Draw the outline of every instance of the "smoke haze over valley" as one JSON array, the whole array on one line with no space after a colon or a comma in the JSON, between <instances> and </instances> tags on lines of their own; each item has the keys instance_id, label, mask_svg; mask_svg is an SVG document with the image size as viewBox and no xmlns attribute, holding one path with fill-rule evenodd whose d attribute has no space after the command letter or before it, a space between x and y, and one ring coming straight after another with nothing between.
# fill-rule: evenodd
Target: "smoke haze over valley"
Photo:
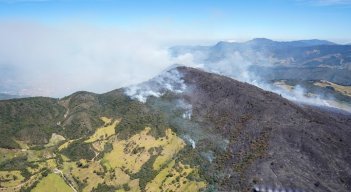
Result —
<instances>
[{"instance_id":1,"label":"smoke haze over valley","mask_svg":"<svg viewBox=\"0 0 351 192\"><path fill-rule=\"evenodd\" d=\"M0 22L0 64L1 72L0 83L2 92L8 92L14 94L40 96L44 96L61 97L76 91L85 90L99 92L105 92L120 87L144 81L154 76L173 63L172 62L166 50L159 41L159 40L149 36L145 33L124 31L113 27L107 28L73 24L60 27L54 27L36 23L29 23L17 22L13 23L5 22Z\"/></svg>"},{"instance_id":2,"label":"smoke haze over valley","mask_svg":"<svg viewBox=\"0 0 351 192\"><path fill-rule=\"evenodd\" d=\"M253 0L237 1L189 0L131 0L125 1L95 0L0 0L0 192L166 192L274 192L351 192L351 186L351 14L351 0Z\"/></svg>"},{"instance_id":3,"label":"smoke haze over valley","mask_svg":"<svg viewBox=\"0 0 351 192\"><path fill-rule=\"evenodd\" d=\"M302 102L309 104L335 107L334 96L325 95L321 92L315 93L314 97L307 97L308 91L304 86L299 86L291 92L276 86L267 80L282 80L284 76L266 80L264 70L256 69L258 67L272 67L289 66L288 61L295 58L291 56L275 57L268 52L282 46L286 46L293 50L309 47L314 51L316 46L325 45L343 47L346 51L351 50L349 46L338 45L327 41L321 41L315 40L278 43L267 39L257 39L242 43L220 42L212 46L175 46L165 40L146 32L136 32L121 30L111 27L107 28L84 25L66 25L59 27L53 27L38 23L15 22L17 23L0 22L0 36L2 44L0 46L1 92L10 94L21 95L62 97L76 91L83 90L101 93L117 88L134 85L152 78L174 64L196 67L209 71L225 75L241 81L250 83L264 89L278 93L291 100ZM344 68L348 70L351 65L347 63L350 54L344 56L346 60ZM344 105L343 109L350 110L349 105ZM346 85L351 82L342 81ZM297 55L295 59L299 59L300 55ZM22 31L25 35L17 32Z\"/></svg>"}]
</instances>

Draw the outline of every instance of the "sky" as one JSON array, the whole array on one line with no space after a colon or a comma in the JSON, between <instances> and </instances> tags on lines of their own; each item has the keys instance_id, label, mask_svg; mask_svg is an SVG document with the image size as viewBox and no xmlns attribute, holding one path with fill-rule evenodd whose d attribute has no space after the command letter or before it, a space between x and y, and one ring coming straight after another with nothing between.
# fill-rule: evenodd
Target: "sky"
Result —
<instances>
[{"instance_id":1,"label":"sky","mask_svg":"<svg viewBox=\"0 0 351 192\"><path fill-rule=\"evenodd\" d=\"M351 18L351 0L247 0L243 1L235 0L151 0L144 1L126 0L0 0L0 17L2 21L26 21L38 22L50 25L57 25L69 22L78 22L101 26L115 26L125 29L153 28L167 33L167 38L190 40L203 40L234 39L243 40L255 37L264 37L276 39L294 39L321 38L341 42L350 40L349 33L351 26L349 22Z\"/></svg>"},{"instance_id":2,"label":"sky","mask_svg":"<svg viewBox=\"0 0 351 192\"><path fill-rule=\"evenodd\" d=\"M351 43L350 33L351 29L351 0L200 0L151 0L145 1L127 0L0 0L0 91L14 94L37 95L61 97L79 90L86 90L100 93L124 86L137 83L150 78L175 62L182 62L168 56L167 47L174 45L185 45L212 44L222 40L243 41L258 37L270 38L276 40L317 39L325 39L340 43Z\"/></svg>"}]
</instances>

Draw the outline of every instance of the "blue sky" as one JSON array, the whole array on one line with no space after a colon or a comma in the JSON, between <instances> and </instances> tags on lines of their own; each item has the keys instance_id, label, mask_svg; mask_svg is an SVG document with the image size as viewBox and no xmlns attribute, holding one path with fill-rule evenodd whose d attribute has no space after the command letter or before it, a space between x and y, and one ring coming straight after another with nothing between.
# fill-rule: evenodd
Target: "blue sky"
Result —
<instances>
[{"instance_id":1,"label":"blue sky","mask_svg":"<svg viewBox=\"0 0 351 192\"><path fill-rule=\"evenodd\" d=\"M230 39L244 40L256 37L264 37L281 40L319 38L332 40L340 42L350 41L351 1L347 0L247 0L243 1L235 0L166 0L151 0L145 1L125 0L21 0L0 0L0 19L7 21L26 21L39 22L51 25L57 25L68 22L78 22L101 26L113 26L121 28L134 30L155 28L172 33L172 37L182 39L183 34L185 39L211 40Z\"/></svg>"}]
</instances>

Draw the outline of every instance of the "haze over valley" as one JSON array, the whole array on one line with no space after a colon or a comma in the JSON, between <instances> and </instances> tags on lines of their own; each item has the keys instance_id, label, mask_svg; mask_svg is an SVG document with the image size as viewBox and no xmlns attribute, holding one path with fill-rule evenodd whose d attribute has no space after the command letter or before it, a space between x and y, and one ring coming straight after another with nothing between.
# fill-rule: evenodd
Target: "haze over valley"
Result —
<instances>
[{"instance_id":1,"label":"haze over valley","mask_svg":"<svg viewBox=\"0 0 351 192\"><path fill-rule=\"evenodd\" d=\"M312 192L351 191L351 51L350 38L351 0L225 1L159 1L122 1L0 0L0 191L114 192L182 192L243 191L264 192L275 191Z\"/></svg>"}]
</instances>

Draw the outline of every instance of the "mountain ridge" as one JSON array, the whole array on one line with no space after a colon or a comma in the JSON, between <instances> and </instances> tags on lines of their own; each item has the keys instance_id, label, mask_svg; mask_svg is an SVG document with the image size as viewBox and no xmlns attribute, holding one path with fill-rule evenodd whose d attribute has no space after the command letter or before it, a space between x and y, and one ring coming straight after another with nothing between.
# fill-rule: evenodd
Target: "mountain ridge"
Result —
<instances>
[{"instance_id":1,"label":"mountain ridge","mask_svg":"<svg viewBox=\"0 0 351 192\"><path fill-rule=\"evenodd\" d=\"M328 110L294 103L274 93L266 91L247 83L243 83L227 77L187 67L176 67L161 75L137 86L132 94L141 94L147 98L139 101L138 97L132 98L124 87L102 94L96 94L88 92L77 92L61 99L39 98L19 99L7 101L0 101L0 123L7 126L1 128L1 135L7 134L9 139L19 145L11 148L20 152L25 144L29 147L25 149L32 153L38 150L54 150L56 145L51 148L45 147L51 141L54 133L62 136L68 141L66 147L58 147L63 149L55 152L57 158L64 156L63 160L57 160L57 168L71 166L70 161L78 165L81 161L89 160L88 167L103 166L108 169L108 164L99 165L98 160L115 161L112 154L120 145L118 141L128 142L147 131L149 136L159 141L166 138L169 127L186 145L170 158L189 166L193 169L198 169L198 176L194 175L195 180L187 180L187 182L200 181L205 183L207 189L215 189L221 191L247 191L258 185L299 189L309 191L328 191L332 190L345 191L350 189L351 176L347 170L351 167L350 163L351 143L347 138L351 137L351 114ZM138 187L145 191L158 176L159 171L152 171L153 158L141 165L140 173L133 174L123 168L123 173L140 180L139 185L127 183L129 187ZM118 124L114 129L117 134L109 137L102 136L103 147L96 148L99 142L89 143L83 142L89 138L96 138L104 124L100 117L108 117L111 121L120 119ZM34 167L35 163L11 158L5 161L0 158L0 170L16 162L26 162ZM135 154L145 154L140 143L140 148L135 148ZM125 148L125 159L129 157L129 148ZM10 132L15 125L18 132ZM18 170L19 168L7 168L4 170ZM39 141L30 142L30 138L35 138ZM21 131L26 130L25 140ZM89 187L82 184L80 190ZM110 184L104 187L120 187ZM8 146L1 143L0 149ZM41 135L29 134L43 132ZM64 171L68 176L73 173ZM73 166L73 170L81 168ZM98 154L95 161L94 154ZM148 92L153 94L142 94Z\"/></svg>"},{"instance_id":2,"label":"mountain ridge","mask_svg":"<svg viewBox=\"0 0 351 192\"><path fill-rule=\"evenodd\" d=\"M29 96L17 95L10 94L4 93L0 93L0 100L6 100L11 99L22 98L27 97Z\"/></svg>"},{"instance_id":3,"label":"mountain ridge","mask_svg":"<svg viewBox=\"0 0 351 192\"><path fill-rule=\"evenodd\" d=\"M223 44L240 45L238 44L253 45L257 45L272 46L283 45L295 47L306 47L311 46L330 45L339 45L335 43L330 41L317 39L296 40L288 41L276 41L266 38L254 38L254 39L243 42L235 42L221 41L214 45L215 46Z\"/></svg>"}]
</instances>

